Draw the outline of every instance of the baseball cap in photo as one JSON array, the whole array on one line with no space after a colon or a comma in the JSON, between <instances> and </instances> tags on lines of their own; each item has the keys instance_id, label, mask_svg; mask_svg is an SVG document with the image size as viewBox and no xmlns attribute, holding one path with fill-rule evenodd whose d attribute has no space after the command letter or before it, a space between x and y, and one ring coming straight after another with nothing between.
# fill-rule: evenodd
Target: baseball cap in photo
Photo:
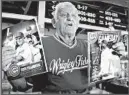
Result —
<instances>
[{"instance_id":1,"label":"baseball cap in photo","mask_svg":"<svg viewBox=\"0 0 129 95\"><path fill-rule=\"evenodd\" d=\"M15 34L15 38L19 37L23 38L21 37L24 37L24 34L21 32L16 32Z\"/></svg>"}]
</instances>

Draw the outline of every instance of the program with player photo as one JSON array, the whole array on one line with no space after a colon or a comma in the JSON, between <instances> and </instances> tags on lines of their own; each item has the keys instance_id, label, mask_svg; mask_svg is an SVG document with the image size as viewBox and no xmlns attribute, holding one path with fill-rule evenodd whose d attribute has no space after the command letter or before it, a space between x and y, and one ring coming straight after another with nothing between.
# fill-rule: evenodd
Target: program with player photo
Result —
<instances>
[{"instance_id":1,"label":"program with player photo","mask_svg":"<svg viewBox=\"0 0 129 95\"><path fill-rule=\"evenodd\" d=\"M29 77L44 73L48 72L47 71L47 67L44 61L44 56L43 52L42 43L40 38L40 34L38 26L36 19L32 19L30 20L24 21L8 28L4 30L7 32L2 33L4 38L2 38L2 69L7 77L10 79L15 79L23 77Z\"/></svg>"},{"instance_id":2,"label":"program with player photo","mask_svg":"<svg viewBox=\"0 0 129 95\"><path fill-rule=\"evenodd\" d=\"M121 70L120 55L114 47L113 49L113 45L121 41L121 31L100 31L96 32L89 32L88 35L88 59L90 60L89 77L90 75L89 80L90 85L91 83L95 83L103 80L111 79L117 77L119 77L121 73L120 74Z\"/></svg>"}]
</instances>

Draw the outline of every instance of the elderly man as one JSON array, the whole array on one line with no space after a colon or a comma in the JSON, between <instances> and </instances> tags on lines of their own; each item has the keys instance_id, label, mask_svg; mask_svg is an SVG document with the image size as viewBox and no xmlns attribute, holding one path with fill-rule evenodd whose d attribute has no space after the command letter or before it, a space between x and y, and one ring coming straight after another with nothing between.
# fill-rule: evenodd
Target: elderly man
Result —
<instances>
[{"instance_id":1,"label":"elderly man","mask_svg":"<svg viewBox=\"0 0 129 95\"><path fill-rule=\"evenodd\" d=\"M44 90L47 94L47 92L56 93L82 93L86 91L88 86L88 71L87 52L87 47L86 43L81 40L76 39L75 35L76 33L77 27L78 29L79 19L78 12L74 5L68 2L57 4L55 12L53 14L54 18L52 19L52 23L55 28L56 28L56 32L54 36L46 37L47 38L42 38L43 45L44 47L44 51L46 62L48 66L48 71L49 69L48 76L49 82L45 89Z\"/></svg>"},{"instance_id":2,"label":"elderly man","mask_svg":"<svg viewBox=\"0 0 129 95\"><path fill-rule=\"evenodd\" d=\"M60 94L65 93L69 94L84 93L82 94L88 93L88 73L87 48L87 43L86 43L82 40L76 39L75 35L76 31L78 28L79 20L78 11L72 3L68 2L62 2L57 5L55 10L53 14L54 18L52 20L53 27L56 28L56 32L54 36L47 37L43 37L42 40L44 50L45 62L47 64L48 68L48 74L47 72L48 79L46 87L42 89L42 93L51 93ZM119 47L123 48L123 45L119 44L115 46L115 48L119 48ZM38 82L37 83L41 82L45 83L44 81L35 81L35 83Z\"/></svg>"},{"instance_id":3,"label":"elderly man","mask_svg":"<svg viewBox=\"0 0 129 95\"><path fill-rule=\"evenodd\" d=\"M53 13L54 18L52 20L53 27L56 28L56 32L54 36L46 37L47 38L42 38L43 48L44 46L44 51L46 62L48 66L49 73L48 74L48 84L44 90L44 93L68 93L72 94L73 93L85 93L83 94L90 92L86 89L88 89L88 68L87 53L88 55L87 48L87 43L86 43L82 40L76 39L75 35L76 31L78 28L79 20L78 11L72 3L68 2L62 2L64 3L59 3L56 7L54 12ZM118 44L115 46L114 47L121 50L124 50L124 47L122 43ZM98 90L96 93L99 92Z\"/></svg>"}]
</instances>

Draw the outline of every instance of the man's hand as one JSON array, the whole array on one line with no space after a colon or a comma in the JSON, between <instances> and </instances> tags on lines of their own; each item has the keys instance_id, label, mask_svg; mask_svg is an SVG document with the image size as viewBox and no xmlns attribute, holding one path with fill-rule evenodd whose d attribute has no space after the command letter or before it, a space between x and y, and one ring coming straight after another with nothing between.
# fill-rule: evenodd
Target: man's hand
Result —
<instances>
[{"instance_id":1,"label":"man's hand","mask_svg":"<svg viewBox=\"0 0 129 95\"><path fill-rule=\"evenodd\" d=\"M16 59L18 62L23 60L24 58L22 56L18 55L17 57L16 55Z\"/></svg>"},{"instance_id":2,"label":"man's hand","mask_svg":"<svg viewBox=\"0 0 129 95\"><path fill-rule=\"evenodd\" d=\"M112 46L112 47L117 53L123 56L126 56L127 52L126 54L124 43L123 45L123 42L119 42Z\"/></svg>"}]
</instances>

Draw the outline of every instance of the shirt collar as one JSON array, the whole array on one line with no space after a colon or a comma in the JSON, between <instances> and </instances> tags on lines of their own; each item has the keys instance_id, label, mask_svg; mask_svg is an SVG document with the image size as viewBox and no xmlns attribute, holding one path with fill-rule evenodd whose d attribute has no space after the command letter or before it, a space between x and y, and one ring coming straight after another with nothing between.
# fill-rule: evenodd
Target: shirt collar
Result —
<instances>
[{"instance_id":1,"label":"shirt collar","mask_svg":"<svg viewBox=\"0 0 129 95\"><path fill-rule=\"evenodd\" d=\"M70 45L64 41L64 39L56 33L55 32L55 36L62 42L70 46L74 45L76 41L76 40L75 36L74 38L71 45Z\"/></svg>"}]
</instances>

